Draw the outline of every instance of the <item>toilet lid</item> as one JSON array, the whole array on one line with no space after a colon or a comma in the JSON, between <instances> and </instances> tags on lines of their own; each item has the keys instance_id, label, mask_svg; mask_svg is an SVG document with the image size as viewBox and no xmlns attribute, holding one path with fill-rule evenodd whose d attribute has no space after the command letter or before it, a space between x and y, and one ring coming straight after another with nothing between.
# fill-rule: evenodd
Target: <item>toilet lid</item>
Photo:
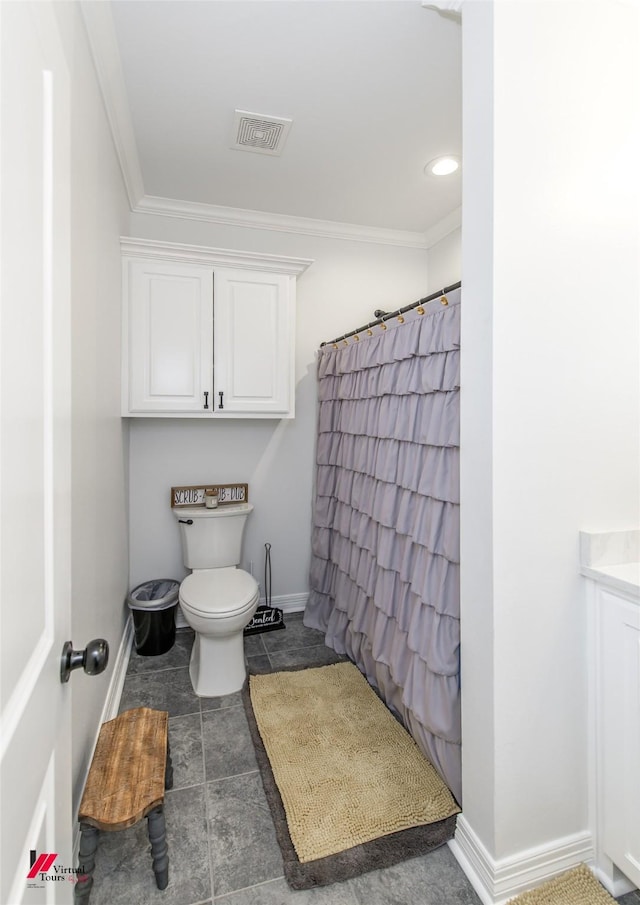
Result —
<instances>
[{"instance_id":1,"label":"toilet lid","mask_svg":"<svg viewBox=\"0 0 640 905\"><path fill-rule=\"evenodd\" d=\"M248 607L257 597L259 592L256 580L248 572L231 567L218 569L197 571L186 577L180 586L179 601L195 612L213 616L220 616Z\"/></svg>"}]
</instances>

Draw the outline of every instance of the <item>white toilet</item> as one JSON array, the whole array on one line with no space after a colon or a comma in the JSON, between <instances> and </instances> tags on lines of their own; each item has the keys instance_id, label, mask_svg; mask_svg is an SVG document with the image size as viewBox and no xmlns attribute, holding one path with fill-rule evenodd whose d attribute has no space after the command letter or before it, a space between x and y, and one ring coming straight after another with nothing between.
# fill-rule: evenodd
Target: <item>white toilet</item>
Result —
<instances>
[{"instance_id":1,"label":"white toilet","mask_svg":"<svg viewBox=\"0 0 640 905\"><path fill-rule=\"evenodd\" d=\"M196 632L190 663L190 677L196 694L203 697L216 697L241 690L246 677L244 654L243 631L258 607L259 591L257 582L249 573L237 568L241 555L242 540L247 519L254 506L246 503L209 509L203 507L173 509L180 528L184 565L193 571L180 584L179 601L186 621Z\"/></svg>"}]
</instances>

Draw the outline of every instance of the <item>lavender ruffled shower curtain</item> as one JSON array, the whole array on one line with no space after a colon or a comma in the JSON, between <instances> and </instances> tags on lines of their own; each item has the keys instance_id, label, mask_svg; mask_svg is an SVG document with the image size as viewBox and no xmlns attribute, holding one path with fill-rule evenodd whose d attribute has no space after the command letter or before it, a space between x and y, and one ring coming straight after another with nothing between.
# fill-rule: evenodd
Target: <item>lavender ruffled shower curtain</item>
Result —
<instances>
[{"instance_id":1,"label":"lavender ruffled shower curtain","mask_svg":"<svg viewBox=\"0 0 640 905\"><path fill-rule=\"evenodd\" d=\"M454 795L461 801L459 662L459 396L460 288L448 294L448 307L437 300L404 315L404 324L395 319L384 330L375 326L373 336L321 348L318 360L319 402L316 481L310 578L311 589L304 624L325 631L326 643L338 652L347 654L381 693L448 784Z\"/></svg>"}]
</instances>

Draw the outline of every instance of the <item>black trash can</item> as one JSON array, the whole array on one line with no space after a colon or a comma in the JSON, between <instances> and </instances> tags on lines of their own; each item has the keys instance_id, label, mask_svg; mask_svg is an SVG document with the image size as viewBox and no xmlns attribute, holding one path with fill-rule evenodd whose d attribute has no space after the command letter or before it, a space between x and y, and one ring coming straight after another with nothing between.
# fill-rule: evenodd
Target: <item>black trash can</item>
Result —
<instances>
[{"instance_id":1,"label":"black trash can","mask_svg":"<svg viewBox=\"0 0 640 905\"><path fill-rule=\"evenodd\" d=\"M136 652L143 656L156 656L167 652L174 645L176 632L175 623L175 615L178 602L179 582L171 579L155 579L137 586L129 595L127 601L133 616Z\"/></svg>"}]
</instances>

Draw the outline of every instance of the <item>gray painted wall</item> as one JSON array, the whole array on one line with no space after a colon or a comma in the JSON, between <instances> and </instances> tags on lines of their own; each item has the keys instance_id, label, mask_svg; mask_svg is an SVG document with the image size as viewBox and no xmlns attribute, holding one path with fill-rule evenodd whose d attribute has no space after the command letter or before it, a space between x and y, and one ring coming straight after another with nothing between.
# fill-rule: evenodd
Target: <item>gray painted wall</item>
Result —
<instances>
[{"instance_id":1,"label":"gray painted wall","mask_svg":"<svg viewBox=\"0 0 640 905\"><path fill-rule=\"evenodd\" d=\"M128 569L126 464L128 455L128 426L120 417L120 296L121 274L119 236L129 219L128 204L87 42L78 4L58 3L54 4L71 78L72 99L71 174L72 410L72 567L71 635L75 648L82 648L94 637L105 637L110 644L112 663L104 674L90 679L81 674L74 677L72 691L72 756L73 806L76 813L112 673L112 664L121 642Z\"/></svg>"},{"instance_id":2,"label":"gray painted wall","mask_svg":"<svg viewBox=\"0 0 640 905\"><path fill-rule=\"evenodd\" d=\"M461 280L462 264L461 243L462 239L462 228L458 227L451 232L428 250L428 294L432 293Z\"/></svg>"}]
</instances>

